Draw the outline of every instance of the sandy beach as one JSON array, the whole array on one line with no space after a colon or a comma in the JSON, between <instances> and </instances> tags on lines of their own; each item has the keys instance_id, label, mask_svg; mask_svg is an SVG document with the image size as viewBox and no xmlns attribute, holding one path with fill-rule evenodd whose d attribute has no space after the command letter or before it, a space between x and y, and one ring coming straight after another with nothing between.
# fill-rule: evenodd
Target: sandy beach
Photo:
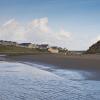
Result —
<instances>
[{"instance_id":1,"label":"sandy beach","mask_svg":"<svg viewBox=\"0 0 100 100\"><path fill-rule=\"evenodd\" d=\"M69 55L53 54L35 54L33 55L19 55L13 56L15 55L11 56L0 56L0 60L3 61L7 61L23 63L28 65L32 65L33 66L35 64L42 65L46 67L50 67L48 68L42 68L43 70L50 71L50 72L55 69L60 70L58 69L65 70L74 70L79 71L77 70L81 71L84 77L87 79L92 80L100 80L100 55L73 55L67 56ZM91 74L86 73L89 72ZM85 73L82 72L83 70ZM41 67L40 68L41 70Z\"/></svg>"},{"instance_id":2,"label":"sandy beach","mask_svg":"<svg viewBox=\"0 0 100 100\"><path fill-rule=\"evenodd\" d=\"M55 68L68 69L76 69L89 70L93 70L100 71L100 55L70 55L72 56L57 54L38 54L34 55L27 55L13 56L9 56L5 58L8 59L9 59L17 61L33 62L43 64L48 64L55 67Z\"/></svg>"}]
</instances>

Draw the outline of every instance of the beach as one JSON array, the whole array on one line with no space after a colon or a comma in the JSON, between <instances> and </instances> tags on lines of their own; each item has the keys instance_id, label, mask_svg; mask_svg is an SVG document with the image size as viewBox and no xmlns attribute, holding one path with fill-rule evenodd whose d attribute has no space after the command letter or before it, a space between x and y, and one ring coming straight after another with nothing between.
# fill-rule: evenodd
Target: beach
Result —
<instances>
[{"instance_id":1,"label":"beach","mask_svg":"<svg viewBox=\"0 0 100 100\"><path fill-rule=\"evenodd\" d=\"M18 55L14 56L1 55L0 58L0 99L3 100L43 100L92 100L100 100L100 95L99 97L100 90L99 85L100 87L100 67L99 69L100 63L100 56L98 55L70 55L72 56L57 54L36 54L34 55Z\"/></svg>"},{"instance_id":2,"label":"beach","mask_svg":"<svg viewBox=\"0 0 100 100\"><path fill-rule=\"evenodd\" d=\"M55 68L68 69L87 70L96 70L100 71L100 55L94 55L96 54L92 55L73 55L67 56L69 55L55 54L36 54L32 55L26 55L10 56L6 57L6 59L9 59L17 61L31 62L43 64L47 64L48 66L48 64L55 67Z\"/></svg>"},{"instance_id":3,"label":"beach","mask_svg":"<svg viewBox=\"0 0 100 100\"><path fill-rule=\"evenodd\" d=\"M43 65L43 68L42 69L47 71L51 71L50 72L55 69L68 70L74 70L79 71L77 70L81 71L82 73L85 77L85 79L94 80L100 80L100 55L72 55L68 56L70 55L54 54L36 54L32 55L23 55L11 56L7 56L1 57L1 60L6 61L11 61L23 63L29 65L35 65L33 64ZM83 74L82 70L83 71L85 72ZM48 67L49 65L49 69ZM89 71L89 75L88 73ZM41 67L40 68L41 70Z\"/></svg>"},{"instance_id":4,"label":"beach","mask_svg":"<svg viewBox=\"0 0 100 100\"><path fill-rule=\"evenodd\" d=\"M61 67L56 65L43 62L41 62L38 60L33 60L33 57L39 56L41 55L29 55L8 57L3 55L4 56L0 56L0 100L100 100L100 74L97 73L99 73L98 70L92 71L88 69L87 71L85 68L85 70L73 68L70 69L66 67L66 68ZM46 61L47 57L53 58L51 57L57 57L58 59L58 56L62 57L66 57L65 56L55 55L44 55L43 53L43 57L44 57ZM68 57L71 59L74 58L71 56L72 58ZM41 60L43 60L42 58L41 56ZM76 59L75 56L74 59ZM98 57L97 60L99 60Z\"/></svg>"}]
</instances>

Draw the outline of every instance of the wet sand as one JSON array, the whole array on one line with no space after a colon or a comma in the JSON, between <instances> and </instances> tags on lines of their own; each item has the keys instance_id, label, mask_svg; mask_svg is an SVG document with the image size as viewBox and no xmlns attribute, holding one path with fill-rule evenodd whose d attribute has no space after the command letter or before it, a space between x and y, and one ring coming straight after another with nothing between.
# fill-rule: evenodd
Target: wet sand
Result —
<instances>
[{"instance_id":1,"label":"wet sand","mask_svg":"<svg viewBox=\"0 0 100 100\"><path fill-rule=\"evenodd\" d=\"M67 69L75 69L79 70L77 69L81 70L79 69L84 70L93 70L100 71L100 55L74 55L70 56L58 54L38 54L34 55L26 55L16 56L6 57L11 59L17 61L33 62L43 64L48 64L52 66L55 66L56 68Z\"/></svg>"},{"instance_id":2,"label":"wet sand","mask_svg":"<svg viewBox=\"0 0 100 100\"><path fill-rule=\"evenodd\" d=\"M29 65L38 64L48 67L49 65L49 69L47 69L45 70L52 71L52 69L56 69L60 70L58 69L65 70L74 70L78 71L78 70L82 72L83 71L85 72L81 74L84 74L82 75L86 77L86 79L93 80L100 80L100 55L70 55L72 56L57 54L37 54L35 55L22 55L18 56L20 55L16 56L2 56L1 55L0 60L5 61L11 61L24 63ZM91 74L88 74L89 73Z\"/></svg>"},{"instance_id":3,"label":"wet sand","mask_svg":"<svg viewBox=\"0 0 100 100\"><path fill-rule=\"evenodd\" d=\"M100 56L98 55L91 55L71 56L59 55L45 54L34 55L8 56L0 56L0 66L0 100L20 100L24 99L28 100L32 100L33 98L37 100L43 99L43 100L47 99L45 100L100 100ZM52 71L44 70L45 66L46 67L53 70ZM34 63L39 63L40 65L37 64L37 65ZM31 66L27 64L32 64ZM55 70L53 67L53 66L56 68ZM21 64L24 63L26 64Z\"/></svg>"},{"instance_id":4,"label":"wet sand","mask_svg":"<svg viewBox=\"0 0 100 100\"><path fill-rule=\"evenodd\" d=\"M12 62L0 61L0 100L39 100L100 100L100 81L94 80L85 80L85 77L81 74L85 72L81 72L77 71L55 69L54 72L49 72L38 68L38 64L36 65L31 66L24 64L16 62Z\"/></svg>"}]
</instances>

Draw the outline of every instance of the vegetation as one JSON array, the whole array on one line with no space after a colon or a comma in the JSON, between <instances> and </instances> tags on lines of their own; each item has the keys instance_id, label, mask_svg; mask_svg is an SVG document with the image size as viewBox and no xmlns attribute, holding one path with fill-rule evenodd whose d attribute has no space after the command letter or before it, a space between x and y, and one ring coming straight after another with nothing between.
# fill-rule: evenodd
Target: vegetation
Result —
<instances>
[{"instance_id":1,"label":"vegetation","mask_svg":"<svg viewBox=\"0 0 100 100\"><path fill-rule=\"evenodd\" d=\"M58 48L60 54L61 53L68 53L68 51L65 47L64 49L62 48Z\"/></svg>"},{"instance_id":2,"label":"vegetation","mask_svg":"<svg viewBox=\"0 0 100 100\"><path fill-rule=\"evenodd\" d=\"M37 51L42 52L48 52L48 49L42 49L36 48Z\"/></svg>"},{"instance_id":3,"label":"vegetation","mask_svg":"<svg viewBox=\"0 0 100 100\"><path fill-rule=\"evenodd\" d=\"M100 55L100 41L98 41L98 42L94 44L90 47L89 48L86 52L87 53L91 54L95 54L99 53Z\"/></svg>"},{"instance_id":4,"label":"vegetation","mask_svg":"<svg viewBox=\"0 0 100 100\"><path fill-rule=\"evenodd\" d=\"M36 53L40 51L37 50L32 48L31 50L31 48L27 48L14 46L0 45L0 53L9 53L7 54L12 53Z\"/></svg>"}]
</instances>

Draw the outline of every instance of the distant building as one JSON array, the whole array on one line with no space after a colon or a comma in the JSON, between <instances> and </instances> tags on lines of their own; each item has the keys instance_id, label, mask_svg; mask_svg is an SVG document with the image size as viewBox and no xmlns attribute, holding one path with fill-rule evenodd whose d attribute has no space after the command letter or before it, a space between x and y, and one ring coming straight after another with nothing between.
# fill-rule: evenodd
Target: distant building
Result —
<instances>
[{"instance_id":1,"label":"distant building","mask_svg":"<svg viewBox=\"0 0 100 100\"><path fill-rule=\"evenodd\" d=\"M22 43L18 45L22 46L20 47L31 48L36 48L36 45L31 43Z\"/></svg>"},{"instance_id":2,"label":"distant building","mask_svg":"<svg viewBox=\"0 0 100 100\"><path fill-rule=\"evenodd\" d=\"M0 45L4 45L8 46L6 45L13 46L17 46L19 45L15 42L9 41L0 40Z\"/></svg>"},{"instance_id":3,"label":"distant building","mask_svg":"<svg viewBox=\"0 0 100 100\"><path fill-rule=\"evenodd\" d=\"M48 49L49 45L48 47L48 44L40 44L42 45L37 45L37 48L41 49L45 49L43 50Z\"/></svg>"},{"instance_id":4,"label":"distant building","mask_svg":"<svg viewBox=\"0 0 100 100\"><path fill-rule=\"evenodd\" d=\"M84 51L71 51L70 50L71 54L75 55L79 55L83 54Z\"/></svg>"},{"instance_id":5,"label":"distant building","mask_svg":"<svg viewBox=\"0 0 100 100\"><path fill-rule=\"evenodd\" d=\"M48 51L51 53L59 53L59 51L57 47L51 47L47 49L49 50Z\"/></svg>"}]
</instances>

